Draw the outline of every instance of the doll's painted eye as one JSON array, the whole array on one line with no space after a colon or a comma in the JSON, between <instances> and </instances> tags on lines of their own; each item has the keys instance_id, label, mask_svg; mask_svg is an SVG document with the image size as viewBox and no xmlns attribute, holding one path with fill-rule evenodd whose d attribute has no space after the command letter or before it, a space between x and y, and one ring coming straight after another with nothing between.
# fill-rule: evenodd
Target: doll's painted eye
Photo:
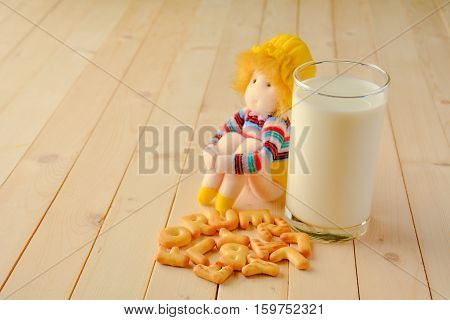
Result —
<instances>
[{"instance_id":1,"label":"doll's painted eye","mask_svg":"<svg viewBox=\"0 0 450 320\"><path fill-rule=\"evenodd\" d=\"M256 83L256 78L252 80L253 85L255 83Z\"/></svg>"},{"instance_id":2,"label":"doll's painted eye","mask_svg":"<svg viewBox=\"0 0 450 320\"><path fill-rule=\"evenodd\" d=\"M266 84L267 87L271 87L271 84L269 83Z\"/></svg>"}]
</instances>

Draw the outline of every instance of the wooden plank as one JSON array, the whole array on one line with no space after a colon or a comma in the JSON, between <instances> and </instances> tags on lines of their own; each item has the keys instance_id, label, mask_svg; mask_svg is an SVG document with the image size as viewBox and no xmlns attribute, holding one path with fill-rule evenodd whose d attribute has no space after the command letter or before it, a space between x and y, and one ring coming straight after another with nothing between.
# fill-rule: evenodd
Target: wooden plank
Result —
<instances>
[{"instance_id":1,"label":"wooden plank","mask_svg":"<svg viewBox=\"0 0 450 320\"><path fill-rule=\"evenodd\" d=\"M332 2L329 0L320 0L316 1L312 0L301 0L300 3L298 17L298 34L307 44L315 61L325 60L336 57L335 39L334 32L334 19Z\"/></svg>"},{"instance_id":2,"label":"wooden plank","mask_svg":"<svg viewBox=\"0 0 450 320\"><path fill-rule=\"evenodd\" d=\"M439 14L440 13L436 13L411 30L415 43L420 64L419 65L426 81L441 121L448 142L450 142L450 74L446 71L450 70L450 62L448 58L450 51L449 35L445 25ZM403 1L407 15L408 21L411 24L436 9L434 5L430 2L414 0L415 1Z\"/></svg>"},{"instance_id":3,"label":"wooden plank","mask_svg":"<svg viewBox=\"0 0 450 320\"><path fill-rule=\"evenodd\" d=\"M61 44L48 58L43 64L14 95L2 108L0 116L0 151L2 155L0 169L0 185L5 181L36 136L67 93L88 62ZM118 3L111 3L111 10L104 10L104 4L90 9L90 14L73 25L74 29L65 39L66 43L84 53L94 54L110 32L125 10L127 1L122 1ZM37 50L33 47L27 47L22 50L29 50L22 55L30 55ZM90 35L86 37L86 30L90 30ZM35 32L42 33L39 29Z\"/></svg>"},{"instance_id":4,"label":"wooden plank","mask_svg":"<svg viewBox=\"0 0 450 320\"><path fill-rule=\"evenodd\" d=\"M361 240L356 242L356 253L359 283L361 299L430 299L429 290L411 216L403 180L399 166L398 160L395 156L395 147L392 136L392 131L385 125L382 141L380 157L372 207L372 220L367 233ZM388 123L387 116L384 124Z\"/></svg>"},{"instance_id":5,"label":"wooden plank","mask_svg":"<svg viewBox=\"0 0 450 320\"><path fill-rule=\"evenodd\" d=\"M449 216L450 208L450 200L447 193L450 189L450 169L449 165L420 164L410 163L404 163L403 167L410 200L411 207L414 214L415 223L426 269L433 299L450 299L449 281L450 273L448 267L450 260L448 249L450 246L449 231L450 227L450 220Z\"/></svg>"},{"instance_id":6,"label":"wooden plank","mask_svg":"<svg viewBox=\"0 0 450 320\"><path fill-rule=\"evenodd\" d=\"M390 114L412 212L426 270L433 298L450 297L449 269L450 256L443 253L448 251L449 243L449 213L448 193L449 187L448 174L450 159L449 147L423 73L420 59L414 41L414 36L411 32L405 34L378 52L379 63L392 75L392 85L390 93ZM394 35L392 30L401 31L409 27L409 23L402 2L370 1L373 18L375 40L378 45Z\"/></svg>"},{"instance_id":7,"label":"wooden plank","mask_svg":"<svg viewBox=\"0 0 450 320\"><path fill-rule=\"evenodd\" d=\"M5 289L11 288L29 278L30 273L36 270L36 261L45 254L44 261L40 260L40 266L47 267L73 251L88 241L95 239L105 215L109 208L136 146L140 126L144 125L152 109L150 102L137 95L125 87L120 87L98 124L44 220L15 269ZM211 16L213 12L226 12L227 3L206 1L199 11L199 24L192 29L190 38L185 48L187 52L186 56L178 55L167 80L167 86L158 101L170 113L181 110L179 117L191 122L197 115L190 110L179 109L180 103L185 102L190 98L198 98L198 93L191 86L201 88L202 81L207 81L207 76L199 66L203 63L207 69L209 59L212 63L215 53L214 46L220 37L222 24L218 16ZM79 250L83 255L76 254L78 259L62 263L29 285L14 296L67 297L70 292L89 253L91 246ZM140 73L139 77L146 77L150 70L144 70L138 65L134 65ZM59 245L53 245L54 239L59 234ZM67 230L62 236L58 230ZM175 96L176 100L167 100ZM126 75L125 82L130 81ZM160 118L155 123L161 123ZM161 115L168 116L161 111ZM191 66L196 66L194 71Z\"/></svg>"},{"instance_id":8,"label":"wooden plank","mask_svg":"<svg viewBox=\"0 0 450 320\"><path fill-rule=\"evenodd\" d=\"M3 283L19 255L47 210L74 163L112 95L119 85L116 81L93 65L89 65L83 72L64 100L25 155L12 174L0 190L0 211L4 222L0 226L0 242L2 246L2 254L0 258L0 278ZM95 62L107 67L111 73L121 77L126 71L151 25L159 6L158 2L153 2L140 8L138 1L123 17L95 58ZM133 33L133 37L128 36Z\"/></svg>"},{"instance_id":9,"label":"wooden plank","mask_svg":"<svg viewBox=\"0 0 450 320\"><path fill-rule=\"evenodd\" d=\"M450 6L448 5L442 9L441 15L437 14L433 15L421 24L412 29L422 71L440 117L441 122L448 141L450 142L450 95L450 78L446 70L450 69L448 55L450 51L448 25L450 14ZM408 186L420 182L420 186L410 187L412 207L418 210L432 211L434 213L432 217L433 225L429 225L429 216L417 215L416 219L420 229L425 228L424 235L428 240L422 241L434 241L427 236L434 233L434 225L442 226L443 236L449 229L449 220L444 218L448 215L450 206L448 202L448 196L441 192L450 188L449 171L445 164L438 164L431 165L404 165L405 170L408 174ZM409 22L412 23L436 8L430 2L416 1L404 1ZM430 276L432 285L432 295L434 299L448 298L448 294L443 295L446 290L433 285L447 282L449 273L443 272L433 265ZM440 259L442 246L432 247L427 245L427 250L424 254L428 256L427 262L431 259ZM430 199L439 202L441 206L423 207L430 204ZM442 238L442 243L449 247L448 239ZM445 1L439 1L438 6L444 5ZM435 185L439 186L438 190L433 189Z\"/></svg>"},{"instance_id":10,"label":"wooden plank","mask_svg":"<svg viewBox=\"0 0 450 320\"><path fill-rule=\"evenodd\" d=\"M447 34L450 34L450 10L449 1L447 0L434 0L434 1L436 8L441 8L438 13L440 16L442 20L447 31Z\"/></svg>"},{"instance_id":11,"label":"wooden plank","mask_svg":"<svg viewBox=\"0 0 450 320\"><path fill-rule=\"evenodd\" d=\"M419 57L416 48L412 32L407 32L380 51L378 55L381 64L392 73L390 102L392 106L390 112L393 123L393 129L399 153L402 161L419 162L432 162L445 163L449 161L448 143L441 126L439 116L435 109L423 74ZM371 9L373 14L379 18L374 20L374 35L376 47L380 45L410 27L405 11L401 2L380 1L376 3L371 1ZM397 73L402 75L396 78ZM380 13L383 17L378 17Z\"/></svg>"},{"instance_id":12,"label":"wooden plank","mask_svg":"<svg viewBox=\"0 0 450 320\"><path fill-rule=\"evenodd\" d=\"M166 175L144 175L139 173L139 158L136 152L126 173L124 179L114 200L90 255L83 270L71 297L73 299L141 299L145 293L150 274L148 269L154 254L155 235L166 218L161 212L169 210L178 177ZM176 55L183 46L192 24L198 22L196 12L198 5L198 1L180 1L170 1L163 7L146 44L142 51L136 59L136 69L132 74L136 76L132 84L144 88L152 88L151 99L157 99L167 74ZM152 199L156 199L137 212L136 210ZM147 69L155 71L155 68L160 69L149 77ZM186 57L191 50L185 49L180 54ZM158 44L159 39L171 39L163 44ZM165 91L169 90L166 83ZM157 45L159 50L153 50ZM132 252L128 248L135 248ZM174 165L173 160L169 165Z\"/></svg>"},{"instance_id":13,"label":"wooden plank","mask_svg":"<svg viewBox=\"0 0 450 320\"><path fill-rule=\"evenodd\" d=\"M297 30L298 0L267 0L264 17L261 28L260 42L264 42L279 34L284 33L296 34Z\"/></svg>"},{"instance_id":14,"label":"wooden plank","mask_svg":"<svg viewBox=\"0 0 450 320\"><path fill-rule=\"evenodd\" d=\"M289 299L358 299L358 290L355 266L354 254L354 250L352 242L338 244L328 244L314 243L313 254L311 261L311 269L305 272L297 272L293 267L289 274ZM336 57L334 33L334 9L331 1L325 0L318 1L308 0L302 0L300 3L299 14L299 35L307 43L311 50L313 58L317 61Z\"/></svg>"},{"instance_id":15,"label":"wooden plank","mask_svg":"<svg viewBox=\"0 0 450 320\"><path fill-rule=\"evenodd\" d=\"M24 42L20 43L10 54L8 59L0 63L0 77L9 81L2 81L0 88L0 113L6 104L19 92L23 85L27 83L59 48L61 44L44 32L38 29L34 29ZM70 34L88 14L92 10L100 15L101 2L95 3L85 0L77 2L69 1L64 1L58 6L43 20L41 24L43 28L50 30L61 40L65 41Z\"/></svg>"},{"instance_id":16,"label":"wooden plank","mask_svg":"<svg viewBox=\"0 0 450 320\"><path fill-rule=\"evenodd\" d=\"M398 157L390 125L390 121L386 112L376 178L376 183L372 206L371 221L367 234L355 242L355 248L358 276L360 299L429 299L429 293L421 257L412 220ZM373 41L367 35L372 33L370 23L371 19L369 7L366 1L355 2L346 0L336 3L335 12L337 47L338 55L351 60L359 60L375 49ZM376 57L372 56L365 61L378 64Z\"/></svg>"},{"instance_id":17,"label":"wooden plank","mask_svg":"<svg viewBox=\"0 0 450 320\"><path fill-rule=\"evenodd\" d=\"M12 49L24 39L33 30L34 25L27 21L22 17L11 10L10 7L29 19L34 22L39 24L55 7L61 0L47 0L25 1L18 2L9 0L3 2L0 6L0 39L3 39L0 43L0 61L6 57Z\"/></svg>"}]
</instances>

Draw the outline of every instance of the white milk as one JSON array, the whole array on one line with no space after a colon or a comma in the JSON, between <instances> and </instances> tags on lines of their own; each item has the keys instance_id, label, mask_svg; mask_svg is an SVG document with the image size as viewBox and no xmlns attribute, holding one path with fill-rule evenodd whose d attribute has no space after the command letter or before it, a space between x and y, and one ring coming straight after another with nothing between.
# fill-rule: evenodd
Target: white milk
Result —
<instances>
[{"instance_id":1,"label":"white milk","mask_svg":"<svg viewBox=\"0 0 450 320\"><path fill-rule=\"evenodd\" d=\"M381 133L386 96L385 92L361 98L332 98L314 94L305 99L310 93L295 86L291 119L292 125L291 146L289 160L290 164L287 188L286 205L293 215L307 224L325 228L347 228L359 225L369 218L375 171ZM318 91L333 95L363 95L380 88L372 82L349 77L339 77ZM306 126L310 126L309 131L301 150L311 174L304 174L295 149L298 144L302 130ZM318 77L303 82L311 88L318 88L332 78Z\"/></svg>"}]
</instances>

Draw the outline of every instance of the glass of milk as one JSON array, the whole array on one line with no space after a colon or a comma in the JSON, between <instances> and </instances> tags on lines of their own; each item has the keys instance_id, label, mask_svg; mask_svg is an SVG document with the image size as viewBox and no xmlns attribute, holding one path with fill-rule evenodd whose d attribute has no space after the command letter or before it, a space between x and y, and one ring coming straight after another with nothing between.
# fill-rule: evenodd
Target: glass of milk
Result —
<instances>
[{"instance_id":1,"label":"glass of milk","mask_svg":"<svg viewBox=\"0 0 450 320\"><path fill-rule=\"evenodd\" d=\"M388 74L380 68L372 64L340 60L310 62L298 67L294 72L293 106L291 116L291 134L288 179L286 193L286 216L294 229L305 232L314 238L326 242L342 241L355 238L366 232L370 216L375 172L390 79Z\"/></svg>"}]
</instances>

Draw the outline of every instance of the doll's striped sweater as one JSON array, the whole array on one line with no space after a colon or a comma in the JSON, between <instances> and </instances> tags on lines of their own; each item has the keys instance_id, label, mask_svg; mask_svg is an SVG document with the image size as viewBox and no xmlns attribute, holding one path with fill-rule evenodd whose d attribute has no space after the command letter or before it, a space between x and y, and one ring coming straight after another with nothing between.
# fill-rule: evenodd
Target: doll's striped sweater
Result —
<instances>
[{"instance_id":1,"label":"doll's striped sweater","mask_svg":"<svg viewBox=\"0 0 450 320\"><path fill-rule=\"evenodd\" d=\"M241 109L236 113L220 128L207 146L207 149L217 153L217 143L225 133L234 132L241 134L245 137L261 140L263 145L261 150L251 153L233 155L233 173L238 174L242 174L255 173L261 170L262 166L261 158L265 156L269 163L276 161L287 161L290 137L289 133L290 127L289 120L276 117L271 114L254 114L249 110Z\"/></svg>"}]
</instances>

